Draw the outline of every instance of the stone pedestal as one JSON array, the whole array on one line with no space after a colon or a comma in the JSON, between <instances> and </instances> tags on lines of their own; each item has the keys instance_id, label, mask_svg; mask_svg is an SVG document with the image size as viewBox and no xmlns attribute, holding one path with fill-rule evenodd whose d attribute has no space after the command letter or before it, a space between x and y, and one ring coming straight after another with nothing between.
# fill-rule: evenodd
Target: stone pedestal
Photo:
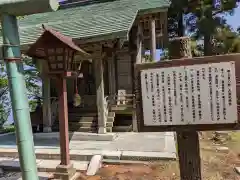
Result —
<instances>
[{"instance_id":1,"label":"stone pedestal","mask_svg":"<svg viewBox=\"0 0 240 180\"><path fill-rule=\"evenodd\" d=\"M77 179L76 173L76 169L74 168L72 164L66 165L61 165L61 164L56 167L56 172L54 174L54 179L57 180L57 179L64 180L73 180Z\"/></svg>"},{"instance_id":2,"label":"stone pedestal","mask_svg":"<svg viewBox=\"0 0 240 180\"><path fill-rule=\"evenodd\" d=\"M98 133L101 134L106 134L107 133L106 128L107 127L99 127L98 129Z\"/></svg>"}]
</instances>

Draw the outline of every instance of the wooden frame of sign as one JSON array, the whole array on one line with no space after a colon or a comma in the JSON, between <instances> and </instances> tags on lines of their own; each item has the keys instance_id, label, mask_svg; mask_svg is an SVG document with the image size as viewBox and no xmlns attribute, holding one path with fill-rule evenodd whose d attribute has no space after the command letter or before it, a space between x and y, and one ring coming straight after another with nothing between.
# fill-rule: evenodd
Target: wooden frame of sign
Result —
<instances>
[{"instance_id":1,"label":"wooden frame of sign","mask_svg":"<svg viewBox=\"0 0 240 180\"><path fill-rule=\"evenodd\" d=\"M190 129L196 131L221 130L236 130L240 129L237 99L240 98L240 72L234 70L240 68L240 54L231 54L225 55L194 58L178 59L153 63L137 64L135 65L135 69L136 111L138 122L138 132L182 131L188 130ZM166 97L161 97L158 104L156 96L152 96L153 104L149 105L146 98L147 94L142 95L143 87L147 89L144 92L149 88L155 88L148 84L144 85L142 80L144 76L148 78L145 83L148 83L151 79L151 73L155 74L152 80L156 84L152 86L160 85L155 75L165 71L171 73L175 72L180 74L177 75L170 75L171 83L171 88L166 79L161 86L165 86L165 91L169 90L171 99L168 99L165 104L171 104L171 107L163 107L164 105L159 106ZM185 109L187 113L183 113L182 106L186 107L186 101L182 100L179 90L175 92L177 88L181 90L185 84L180 85L182 76L186 68L189 73L187 77L191 77L191 73L195 74L193 78L195 80L188 79L188 87L190 90L192 82L192 88L197 91L201 84L203 90L199 91L199 99L195 99L198 95L195 94L191 99L191 93L189 96L191 111ZM213 83L211 86L203 80L204 73L200 74L202 69L206 70L209 68L214 71L212 75L206 74L209 84ZM209 93L207 97L216 97L211 100L206 100L201 101L204 96L209 89L215 90L211 93ZM155 112L149 117L150 108L155 103L154 107L159 105L158 109L152 110ZM174 85L175 76L177 76L178 82ZM159 93L155 89L152 94ZM158 113L160 118L156 120L156 117ZM199 75L202 83L196 82L199 81ZM164 88L160 93L164 94ZM182 102L182 105L176 105L176 104ZM140 75L143 73L148 74L148 75ZM209 81L211 75L212 78L211 82ZM152 120L154 114L155 121ZM176 106L173 108L174 101ZM157 76L161 78L161 74ZM144 112L146 113L144 120ZM177 122L173 120L177 118ZM143 105L143 100L146 105ZM188 95L184 94L186 98ZM170 73L166 73L165 76ZM179 86L176 88L176 84ZM202 93L203 97L200 97ZM192 102L194 98L195 102ZM161 117L165 116L165 119Z\"/></svg>"}]
</instances>

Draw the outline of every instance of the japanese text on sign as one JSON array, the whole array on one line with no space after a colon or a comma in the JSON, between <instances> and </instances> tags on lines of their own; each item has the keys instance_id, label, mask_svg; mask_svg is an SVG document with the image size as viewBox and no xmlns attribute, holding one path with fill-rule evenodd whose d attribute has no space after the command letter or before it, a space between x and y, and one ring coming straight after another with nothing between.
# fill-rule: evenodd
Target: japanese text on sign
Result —
<instances>
[{"instance_id":1,"label":"japanese text on sign","mask_svg":"<svg viewBox=\"0 0 240 180\"><path fill-rule=\"evenodd\" d=\"M142 70L141 73L141 81L142 97L144 124L147 126L172 125L204 124L213 124L236 123L237 119L236 85L235 72L235 62L222 62L218 63L196 65L165 68Z\"/></svg>"}]
</instances>

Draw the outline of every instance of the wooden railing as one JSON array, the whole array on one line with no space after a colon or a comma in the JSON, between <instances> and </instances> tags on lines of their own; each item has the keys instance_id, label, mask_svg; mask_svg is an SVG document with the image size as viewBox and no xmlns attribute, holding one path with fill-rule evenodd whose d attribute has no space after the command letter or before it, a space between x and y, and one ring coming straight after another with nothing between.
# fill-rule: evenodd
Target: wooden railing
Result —
<instances>
[{"instance_id":1,"label":"wooden railing","mask_svg":"<svg viewBox=\"0 0 240 180\"><path fill-rule=\"evenodd\" d=\"M126 94L124 95L119 95L109 96L109 101L111 105L124 106L132 106L134 102L135 98L135 95L133 94Z\"/></svg>"}]
</instances>

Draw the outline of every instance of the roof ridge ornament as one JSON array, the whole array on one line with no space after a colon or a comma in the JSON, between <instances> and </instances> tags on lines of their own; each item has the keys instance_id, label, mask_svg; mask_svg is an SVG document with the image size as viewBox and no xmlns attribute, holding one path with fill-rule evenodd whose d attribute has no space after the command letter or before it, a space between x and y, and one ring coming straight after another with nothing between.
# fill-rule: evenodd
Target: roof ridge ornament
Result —
<instances>
[{"instance_id":1,"label":"roof ridge ornament","mask_svg":"<svg viewBox=\"0 0 240 180\"><path fill-rule=\"evenodd\" d=\"M46 29L46 28L44 24L42 24L42 27L45 31Z\"/></svg>"}]
</instances>

